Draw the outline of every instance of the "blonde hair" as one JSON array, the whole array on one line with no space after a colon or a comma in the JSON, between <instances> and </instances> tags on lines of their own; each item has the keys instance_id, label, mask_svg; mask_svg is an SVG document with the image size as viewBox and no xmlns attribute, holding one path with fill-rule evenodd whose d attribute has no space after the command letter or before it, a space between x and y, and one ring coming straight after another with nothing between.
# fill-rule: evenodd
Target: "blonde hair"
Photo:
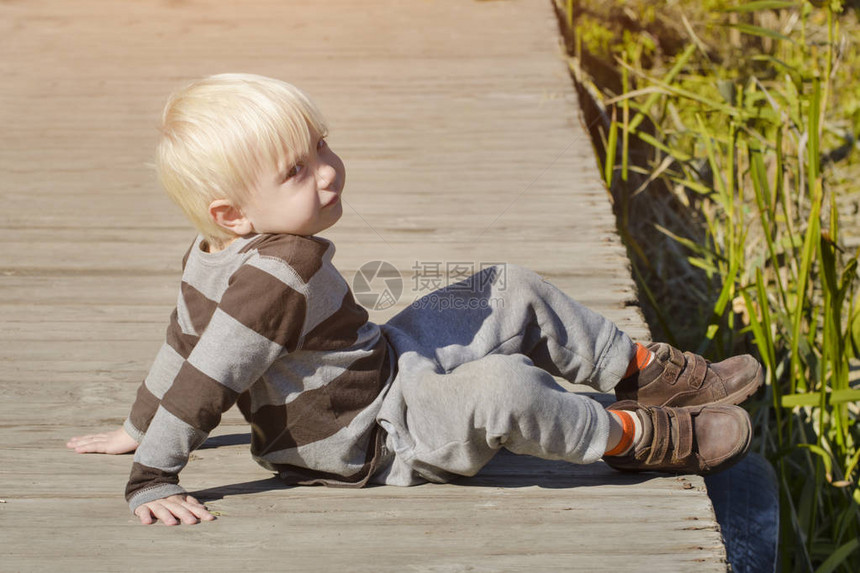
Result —
<instances>
[{"instance_id":1,"label":"blonde hair","mask_svg":"<svg viewBox=\"0 0 860 573\"><path fill-rule=\"evenodd\" d=\"M239 206L246 201L261 172L267 169L279 169L279 161L295 162L308 153L316 137L325 136L327 129L324 118L310 99L299 89L285 82L261 76L246 74L219 74L197 81L178 91L169 98L162 115L161 135L156 154L156 169L162 186L205 238L219 242L232 238L232 234L214 222L209 213L209 204L216 199L226 199Z\"/></svg>"}]
</instances>

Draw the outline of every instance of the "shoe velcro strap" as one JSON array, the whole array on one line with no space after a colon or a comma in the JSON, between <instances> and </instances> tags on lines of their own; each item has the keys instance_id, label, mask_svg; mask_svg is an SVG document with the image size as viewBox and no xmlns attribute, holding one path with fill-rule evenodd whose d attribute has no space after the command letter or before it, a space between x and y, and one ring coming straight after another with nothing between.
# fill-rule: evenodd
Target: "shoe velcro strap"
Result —
<instances>
[{"instance_id":1,"label":"shoe velcro strap","mask_svg":"<svg viewBox=\"0 0 860 573\"><path fill-rule=\"evenodd\" d=\"M668 384L675 384L678 380L684 368L686 362L683 353L674 347L668 346L669 354L667 359L664 363L664 368L662 376Z\"/></svg>"},{"instance_id":2,"label":"shoe velcro strap","mask_svg":"<svg viewBox=\"0 0 860 573\"><path fill-rule=\"evenodd\" d=\"M688 352L683 354L687 357L687 367L683 373L687 385L696 389L700 388L703 384L707 375L708 367L707 361L702 357L692 353Z\"/></svg>"},{"instance_id":3,"label":"shoe velcro strap","mask_svg":"<svg viewBox=\"0 0 860 573\"><path fill-rule=\"evenodd\" d=\"M651 451L646 463L650 465L662 464L670 448L671 436L671 422L669 416L669 410L662 408L652 408L650 411L652 424Z\"/></svg>"},{"instance_id":4,"label":"shoe velcro strap","mask_svg":"<svg viewBox=\"0 0 860 573\"><path fill-rule=\"evenodd\" d=\"M675 450L673 453L673 461L681 461L690 456L693 451L693 431L691 414L687 408L679 408L675 410L677 426L677 433L675 445Z\"/></svg>"}]
</instances>

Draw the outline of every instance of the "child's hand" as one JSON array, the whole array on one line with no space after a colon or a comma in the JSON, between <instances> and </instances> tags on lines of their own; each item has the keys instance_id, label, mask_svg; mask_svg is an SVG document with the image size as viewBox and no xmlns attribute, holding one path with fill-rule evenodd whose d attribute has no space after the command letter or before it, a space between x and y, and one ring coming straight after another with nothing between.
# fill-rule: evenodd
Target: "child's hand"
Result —
<instances>
[{"instance_id":1,"label":"child's hand","mask_svg":"<svg viewBox=\"0 0 860 573\"><path fill-rule=\"evenodd\" d=\"M121 427L116 430L110 432L74 437L69 440L66 445L69 449L74 449L76 453L124 454L135 451L139 444Z\"/></svg>"},{"instance_id":2,"label":"child's hand","mask_svg":"<svg viewBox=\"0 0 860 573\"><path fill-rule=\"evenodd\" d=\"M134 513L140 520L142 524L152 524L156 519L161 520L164 525L171 526L181 523L188 524L197 524L199 520L211 521L216 518L208 511L206 507L193 497L189 495L174 495L169 497L143 504L136 508Z\"/></svg>"}]
</instances>

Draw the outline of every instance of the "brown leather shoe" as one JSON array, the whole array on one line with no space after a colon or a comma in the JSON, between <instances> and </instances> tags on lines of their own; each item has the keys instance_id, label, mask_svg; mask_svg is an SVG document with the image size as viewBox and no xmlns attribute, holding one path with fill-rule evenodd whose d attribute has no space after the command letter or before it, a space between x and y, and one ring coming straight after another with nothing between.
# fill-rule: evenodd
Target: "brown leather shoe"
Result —
<instances>
[{"instance_id":1,"label":"brown leather shoe","mask_svg":"<svg viewBox=\"0 0 860 573\"><path fill-rule=\"evenodd\" d=\"M639 416L643 423L643 437L626 456L604 456L604 461L613 468L624 471L656 471L672 473L689 473L705 475L724 470L741 460L748 451L752 434L750 418L744 409L730 405L712 405L680 408L644 406L632 401L621 401L609 406L608 410L628 410Z\"/></svg>"},{"instance_id":2,"label":"brown leather shoe","mask_svg":"<svg viewBox=\"0 0 860 573\"><path fill-rule=\"evenodd\" d=\"M764 379L761 365L750 355L735 356L713 364L697 354L681 351L665 343L651 343L646 346L656 355L649 365L636 374L619 382L615 389L617 400L633 400L642 404L658 406L693 406L709 404L739 404L753 395L762 384Z\"/></svg>"}]
</instances>

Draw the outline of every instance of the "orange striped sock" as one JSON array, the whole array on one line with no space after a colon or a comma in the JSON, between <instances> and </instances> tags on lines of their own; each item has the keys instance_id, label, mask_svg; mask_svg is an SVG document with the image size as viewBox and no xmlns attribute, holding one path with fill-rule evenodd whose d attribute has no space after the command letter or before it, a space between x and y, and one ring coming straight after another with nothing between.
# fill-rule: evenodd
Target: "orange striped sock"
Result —
<instances>
[{"instance_id":1,"label":"orange striped sock","mask_svg":"<svg viewBox=\"0 0 860 573\"><path fill-rule=\"evenodd\" d=\"M654 354L644 346L636 342L636 353L634 357L630 362L623 378L629 377L645 368L654 359Z\"/></svg>"},{"instance_id":2,"label":"orange striped sock","mask_svg":"<svg viewBox=\"0 0 860 573\"><path fill-rule=\"evenodd\" d=\"M623 410L608 410L609 413L617 416L622 425L622 435L616 446L610 450L606 451L604 455L611 456L623 455L628 452L633 445L637 437L637 425L634 419L635 415Z\"/></svg>"}]
</instances>

